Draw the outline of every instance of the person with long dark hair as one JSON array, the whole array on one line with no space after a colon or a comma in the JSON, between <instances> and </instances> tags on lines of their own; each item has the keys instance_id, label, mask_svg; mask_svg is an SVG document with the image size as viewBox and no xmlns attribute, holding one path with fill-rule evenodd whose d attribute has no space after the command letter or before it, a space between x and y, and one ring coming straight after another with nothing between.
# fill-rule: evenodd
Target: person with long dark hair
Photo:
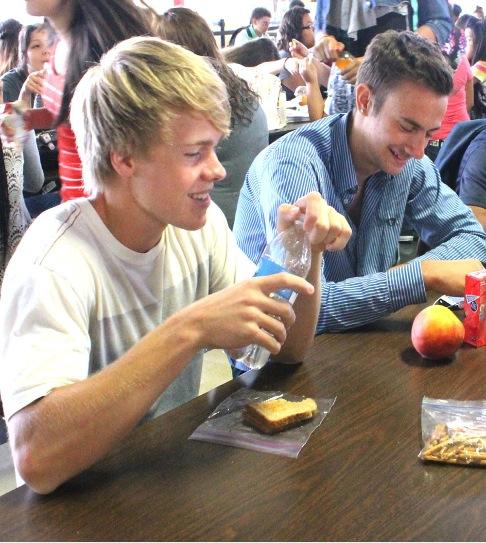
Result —
<instances>
[{"instance_id":1,"label":"person with long dark hair","mask_svg":"<svg viewBox=\"0 0 486 543\"><path fill-rule=\"evenodd\" d=\"M453 89L448 98L448 105L440 127L433 135L426 148L425 153L434 163L444 142L456 124L470 119L470 114L474 101L473 77L469 61L465 54L460 54L459 42L461 30L454 26L454 33L450 35L454 38L442 47L442 52L451 67L454 71L453 76Z\"/></svg>"},{"instance_id":2,"label":"person with long dark hair","mask_svg":"<svg viewBox=\"0 0 486 543\"><path fill-rule=\"evenodd\" d=\"M290 58L292 45L297 42L303 45L305 50L312 49L315 45L314 25L309 9L297 6L287 11L283 17L279 29L279 39L277 43L279 53L282 58ZM298 72L287 70L285 60L284 68L279 75L282 84L286 91L287 99L293 99L295 89L299 86L305 86L306 82ZM319 85L326 87L328 83L330 70L328 66L314 59Z\"/></svg>"},{"instance_id":3,"label":"person with long dark hair","mask_svg":"<svg viewBox=\"0 0 486 543\"><path fill-rule=\"evenodd\" d=\"M7 20L0 22L0 76L2 75L16 66L18 61L18 39L19 33L22 27L21 23L14 19L7 19Z\"/></svg>"},{"instance_id":4,"label":"person with long dark hair","mask_svg":"<svg viewBox=\"0 0 486 543\"><path fill-rule=\"evenodd\" d=\"M226 62L216 43L213 33L204 19L194 11L184 7L170 8L159 19L159 34L161 38L174 42L199 55L210 58L214 67L225 84L228 91L231 108L231 135L218 146L217 155L227 172L226 178L215 186L213 193L213 199L223 210L230 226L232 228L239 193L245 174L254 158L268 143L268 129L265 115L259 103L258 96L251 90L246 82L235 74Z\"/></svg>"},{"instance_id":5,"label":"person with long dark hair","mask_svg":"<svg viewBox=\"0 0 486 543\"><path fill-rule=\"evenodd\" d=\"M148 34L149 30L140 8L131 0L47 0L26 0L26 8L29 15L46 17L49 23L57 33L57 40L44 81L42 96L48 114L39 128L49 128L49 121L57 127L59 158L59 176L61 184L61 199L66 200L82 196L84 192L81 163L77 151L74 137L68 121L70 103L75 87L87 69L99 60L102 54L112 48L117 42L132 36Z\"/></svg>"},{"instance_id":6,"label":"person with long dark hair","mask_svg":"<svg viewBox=\"0 0 486 543\"><path fill-rule=\"evenodd\" d=\"M17 100L23 92L22 100L23 99L27 107L33 107L35 95L39 93L42 89L38 82L38 77L36 73L43 70L44 66L50 59L49 40L49 30L45 24L36 24L23 27L19 35L19 47L18 64L8 72L2 76L3 86L3 101L8 102Z\"/></svg>"},{"instance_id":7,"label":"person with long dark hair","mask_svg":"<svg viewBox=\"0 0 486 543\"><path fill-rule=\"evenodd\" d=\"M471 65L474 78L474 105L471 112L471 118L475 119L480 118L486 118L486 21L477 19L473 17L469 19L465 30L466 40L466 54Z\"/></svg>"},{"instance_id":8,"label":"person with long dark hair","mask_svg":"<svg viewBox=\"0 0 486 543\"><path fill-rule=\"evenodd\" d=\"M25 25L19 33L19 58L18 65L3 75L1 79L3 86L3 100L8 103L21 99L26 108L34 107L34 103L37 99L36 107L41 107L41 103L39 94L42 89L42 85L44 64L50 60L49 41L49 31L45 24ZM36 139L35 131L31 130L26 135L23 146L24 170L24 190L32 194L38 193L41 189L45 179Z\"/></svg>"}]
</instances>

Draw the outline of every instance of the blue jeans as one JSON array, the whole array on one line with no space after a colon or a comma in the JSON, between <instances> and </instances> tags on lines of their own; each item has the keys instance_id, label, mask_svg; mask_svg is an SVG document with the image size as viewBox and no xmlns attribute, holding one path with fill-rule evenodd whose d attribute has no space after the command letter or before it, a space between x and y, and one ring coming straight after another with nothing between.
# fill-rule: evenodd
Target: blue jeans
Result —
<instances>
[{"instance_id":1,"label":"blue jeans","mask_svg":"<svg viewBox=\"0 0 486 543\"><path fill-rule=\"evenodd\" d=\"M37 195L25 198L26 206L32 218L36 217L44 211L53 207L60 204L61 200L59 192L51 192Z\"/></svg>"}]
</instances>

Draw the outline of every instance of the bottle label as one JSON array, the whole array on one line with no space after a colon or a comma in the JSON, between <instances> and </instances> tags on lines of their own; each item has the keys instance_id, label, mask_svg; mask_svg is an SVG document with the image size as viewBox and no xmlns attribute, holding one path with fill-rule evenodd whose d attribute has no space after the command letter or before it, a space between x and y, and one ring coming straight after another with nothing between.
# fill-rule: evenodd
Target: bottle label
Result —
<instances>
[{"instance_id":1,"label":"bottle label","mask_svg":"<svg viewBox=\"0 0 486 543\"><path fill-rule=\"evenodd\" d=\"M287 270L278 264L271 260L263 256L260 261L257 269L255 273L255 277L272 275L277 273L286 272ZM274 294L275 296L286 300L292 303L294 299L291 299L294 293L291 289L280 289Z\"/></svg>"}]
</instances>

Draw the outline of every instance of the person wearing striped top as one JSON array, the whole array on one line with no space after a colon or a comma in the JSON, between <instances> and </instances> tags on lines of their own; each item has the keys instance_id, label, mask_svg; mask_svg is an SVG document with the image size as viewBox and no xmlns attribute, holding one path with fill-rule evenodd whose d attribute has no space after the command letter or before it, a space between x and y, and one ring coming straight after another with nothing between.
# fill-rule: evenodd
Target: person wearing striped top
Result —
<instances>
[{"instance_id":1,"label":"person wearing striped top","mask_svg":"<svg viewBox=\"0 0 486 543\"><path fill-rule=\"evenodd\" d=\"M428 288L451 295L463 295L465 274L482 268L481 262L486 262L486 235L471 212L451 189L442 183L434 165L423 153L432 132L440 126L452 86L451 70L438 49L424 39L410 32L389 31L376 37L369 46L358 75L356 90L356 108L353 112L331 116L307 125L281 138L259 154L251 166L240 194L234 228L238 244L253 261L257 260L267 241L274 236L276 210L281 202L292 201L312 190L320 192L333 207L347 218L354 232L344 252L325 254L322 270L321 306L316 333L356 327L383 317L409 304L424 302ZM403 225L412 226L432 250L402 266L396 266L400 232Z\"/></svg>"}]
</instances>

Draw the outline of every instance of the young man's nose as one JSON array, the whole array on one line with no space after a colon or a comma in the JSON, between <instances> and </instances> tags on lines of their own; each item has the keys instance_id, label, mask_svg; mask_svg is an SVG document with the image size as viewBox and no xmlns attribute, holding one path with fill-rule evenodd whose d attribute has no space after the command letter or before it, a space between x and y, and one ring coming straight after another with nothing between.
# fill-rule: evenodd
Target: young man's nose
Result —
<instances>
[{"instance_id":1,"label":"young man's nose","mask_svg":"<svg viewBox=\"0 0 486 543\"><path fill-rule=\"evenodd\" d=\"M407 142L406 148L406 152L412 157L416 159L420 159L424 157L426 147L430 138L422 136L417 135Z\"/></svg>"},{"instance_id":2,"label":"young man's nose","mask_svg":"<svg viewBox=\"0 0 486 543\"><path fill-rule=\"evenodd\" d=\"M207 162L205 170L205 175L208 181L216 183L220 181L226 177L226 171L221 163L218 158L215 151L213 151Z\"/></svg>"}]
</instances>

